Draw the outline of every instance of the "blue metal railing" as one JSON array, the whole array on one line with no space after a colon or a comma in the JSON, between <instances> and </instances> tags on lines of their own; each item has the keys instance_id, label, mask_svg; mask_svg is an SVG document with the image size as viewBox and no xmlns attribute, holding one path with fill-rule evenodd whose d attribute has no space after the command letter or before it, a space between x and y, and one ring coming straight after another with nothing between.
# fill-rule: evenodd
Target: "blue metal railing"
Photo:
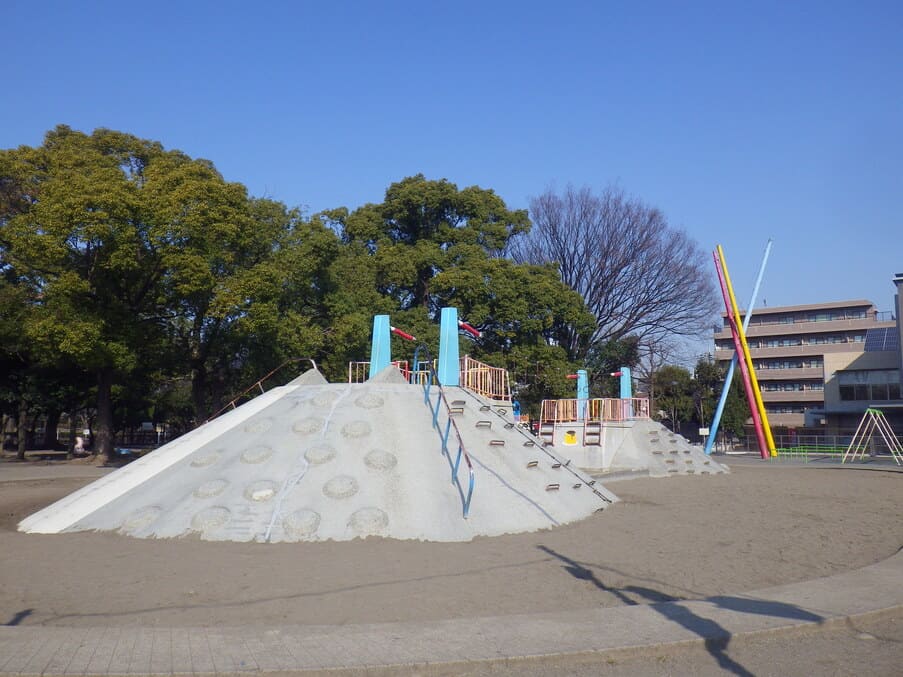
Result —
<instances>
[{"instance_id":1,"label":"blue metal railing","mask_svg":"<svg viewBox=\"0 0 903 677\"><path fill-rule=\"evenodd\" d=\"M427 366L430 376L423 385L424 393L424 402L431 410L433 426L439 433L442 445L441 451L448 461L451 472L451 481L457 488L463 504L463 518L468 518L474 487L474 472L471 460L464 446L460 432L451 414L451 409L434 368L432 358L423 363L418 360L421 349L420 345L416 350L414 362L415 370ZM468 485L466 493L461 483L459 475L462 458L468 469ZM453 430L457 445L457 453L453 461L449 449L449 439ZM439 392L434 406L430 397L432 387L434 383ZM446 419L444 427L440 424L439 416L444 409ZM428 353L423 346L424 351Z\"/></svg>"}]
</instances>

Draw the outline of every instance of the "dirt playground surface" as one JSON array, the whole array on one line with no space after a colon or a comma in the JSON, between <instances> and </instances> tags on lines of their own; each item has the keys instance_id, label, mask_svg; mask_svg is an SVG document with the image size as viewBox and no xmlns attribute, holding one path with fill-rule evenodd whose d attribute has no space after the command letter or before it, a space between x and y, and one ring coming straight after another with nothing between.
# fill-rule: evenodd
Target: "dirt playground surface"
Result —
<instances>
[{"instance_id":1,"label":"dirt playground surface","mask_svg":"<svg viewBox=\"0 0 903 677\"><path fill-rule=\"evenodd\" d=\"M275 544L206 542L195 539L141 540L108 533L29 535L15 532L17 521L90 482L83 477L42 478L39 466L25 479L7 482L0 471L0 624L82 626L225 626L295 624L337 624L425 620L570 610L732 594L854 570L889 557L903 547L903 473L849 468L821 468L747 464L733 468L730 475L638 479L607 484L623 501L588 519L553 530L455 543L397 541L375 538L346 542Z\"/></svg>"}]
</instances>

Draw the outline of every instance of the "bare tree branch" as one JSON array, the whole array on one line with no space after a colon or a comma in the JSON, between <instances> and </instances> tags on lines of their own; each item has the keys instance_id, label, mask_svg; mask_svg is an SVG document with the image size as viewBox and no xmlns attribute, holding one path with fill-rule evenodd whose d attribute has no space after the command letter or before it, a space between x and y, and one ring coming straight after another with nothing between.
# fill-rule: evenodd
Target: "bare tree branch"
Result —
<instances>
[{"instance_id":1,"label":"bare tree branch","mask_svg":"<svg viewBox=\"0 0 903 677\"><path fill-rule=\"evenodd\" d=\"M714 285L707 271L707 261L697 243L684 232L670 227L660 211L611 187L596 196L586 187L577 190L569 185L562 195L550 190L531 200L532 230L512 243L511 254L515 261L539 264L555 262L562 280L581 295L597 321L591 344L635 335L645 342L664 338L700 336L710 327L718 308ZM570 331L566 338L568 352L572 358L579 357L588 346L581 346L575 332Z\"/></svg>"}]
</instances>

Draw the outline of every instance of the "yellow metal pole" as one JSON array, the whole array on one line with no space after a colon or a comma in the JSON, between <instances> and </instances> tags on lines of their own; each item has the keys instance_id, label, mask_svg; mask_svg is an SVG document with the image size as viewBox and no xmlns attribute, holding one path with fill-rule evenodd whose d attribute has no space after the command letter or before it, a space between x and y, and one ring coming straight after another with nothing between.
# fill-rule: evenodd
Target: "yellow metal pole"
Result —
<instances>
[{"instance_id":1,"label":"yellow metal pole","mask_svg":"<svg viewBox=\"0 0 903 677\"><path fill-rule=\"evenodd\" d=\"M752 386L754 399L761 419L768 449L771 456L776 457L777 453L761 394L742 324L742 322L730 279L722 246L718 245L717 249L737 327L743 353L743 358L746 362Z\"/></svg>"}]
</instances>

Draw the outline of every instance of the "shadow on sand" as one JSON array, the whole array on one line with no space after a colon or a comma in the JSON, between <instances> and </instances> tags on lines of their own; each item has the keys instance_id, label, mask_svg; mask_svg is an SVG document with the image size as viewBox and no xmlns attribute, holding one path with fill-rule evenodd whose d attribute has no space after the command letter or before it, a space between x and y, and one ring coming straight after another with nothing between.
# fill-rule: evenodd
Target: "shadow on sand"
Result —
<instances>
[{"instance_id":1,"label":"shadow on sand","mask_svg":"<svg viewBox=\"0 0 903 677\"><path fill-rule=\"evenodd\" d=\"M562 568L577 579L591 582L599 589L615 596L626 605L638 605L637 597L643 598L649 607L666 618L680 625L703 639L706 649L717 662L720 668L732 674L751 677L752 673L728 655L727 650L732 636L730 632L713 620L702 617L679 603L682 599L653 589L634 585L618 588L608 586L596 576L592 568L601 568L596 565L579 562L543 545L538 545L538 549L554 557L563 563ZM819 623L823 618L797 606L778 602L722 595L704 599L718 607L742 613L762 615Z\"/></svg>"}]
</instances>

